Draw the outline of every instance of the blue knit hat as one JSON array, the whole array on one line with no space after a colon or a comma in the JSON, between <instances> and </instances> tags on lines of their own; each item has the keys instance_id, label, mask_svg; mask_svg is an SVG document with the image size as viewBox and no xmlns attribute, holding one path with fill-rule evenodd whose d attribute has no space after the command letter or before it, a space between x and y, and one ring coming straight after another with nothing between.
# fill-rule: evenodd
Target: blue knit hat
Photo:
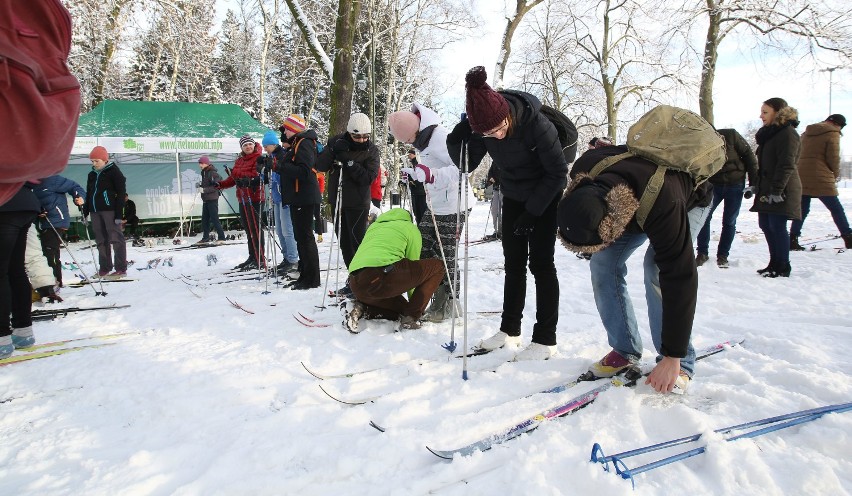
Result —
<instances>
[{"instance_id":1,"label":"blue knit hat","mask_svg":"<svg viewBox=\"0 0 852 496\"><path fill-rule=\"evenodd\" d=\"M262 141L262 146L272 145L276 145L280 144L277 134L273 130L268 130L264 135Z\"/></svg>"}]
</instances>

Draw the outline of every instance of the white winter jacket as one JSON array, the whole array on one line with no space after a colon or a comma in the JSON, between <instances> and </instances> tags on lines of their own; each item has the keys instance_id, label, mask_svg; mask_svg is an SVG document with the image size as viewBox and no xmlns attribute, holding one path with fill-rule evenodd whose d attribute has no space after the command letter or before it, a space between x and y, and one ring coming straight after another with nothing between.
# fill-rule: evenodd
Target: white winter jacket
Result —
<instances>
[{"instance_id":1,"label":"white winter jacket","mask_svg":"<svg viewBox=\"0 0 852 496\"><path fill-rule=\"evenodd\" d=\"M440 118L433 110L418 103L412 103L411 111L420 114L420 130L436 125L432 133L428 146L420 151L420 163L429 168L435 179L434 183L425 184L427 195L427 201L435 215L445 215L456 214L458 210L459 190L460 179L459 170L452 161L446 148L447 129L442 126ZM468 208L472 208L476 201L468 181L467 186Z\"/></svg>"},{"instance_id":2,"label":"white winter jacket","mask_svg":"<svg viewBox=\"0 0 852 496\"><path fill-rule=\"evenodd\" d=\"M56 280L54 276L52 268L48 265L47 260L43 254L41 244L34 223L30 228L27 235L27 243L25 253L25 270L33 288L40 288L46 286L52 286L56 284Z\"/></svg>"}]
</instances>

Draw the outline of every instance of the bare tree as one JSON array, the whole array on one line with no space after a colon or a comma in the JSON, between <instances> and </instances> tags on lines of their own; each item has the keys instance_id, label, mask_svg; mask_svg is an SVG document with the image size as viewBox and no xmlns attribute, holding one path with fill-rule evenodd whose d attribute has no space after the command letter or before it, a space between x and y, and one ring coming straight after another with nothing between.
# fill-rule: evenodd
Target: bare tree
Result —
<instances>
[{"instance_id":1,"label":"bare tree","mask_svg":"<svg viewBox=\"0 0 852 496\"><path fill-rule=\"evenodd\" d=\"M784 48L785 42L803 42L809 55L816 57L821 54L831 54L848 64L852 58L852 10L846 1L828 0L814 2L807 0L698 0L690 0L684 10L686 19L681 27L693 25L696 18L705 17L708 22L703 48L697 50L701 55L702 63L699 90L699 113L710 122L714 122L713 88L720 45L732 33L751 33L757 43L767 47Z\"/></svg>"},{"instance_id":2,"label":"bare tree","mask_svg":"<svg viewBox=\"0 0 852 496\"><path fill-rule=\"evenodd\" d=\"M526 13L544 0L516 0L516 5L514 14L506 19L507 24L502 37L500 51L492 80L495 88L502 88L505 71L511 55L511 45L514 34Z\"/></svg>"}]
</instances>

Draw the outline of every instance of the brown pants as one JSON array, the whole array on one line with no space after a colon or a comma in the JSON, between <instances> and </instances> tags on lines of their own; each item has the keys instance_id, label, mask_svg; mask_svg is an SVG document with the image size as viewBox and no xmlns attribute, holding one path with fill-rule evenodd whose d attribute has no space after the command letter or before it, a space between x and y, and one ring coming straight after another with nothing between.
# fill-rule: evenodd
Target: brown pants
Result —
<instances>
[{"instance_id":1,"label":"brown pants","mask_svg":"<svg viewBox=\"0 0 852 496\"><path fill-rule=\"evenodd\" d=\"M367 306L368 314L379 315L389 318L397 318L400 314L416 318L421 317L434 292L445 275L442 260L428 259L416 261L403 259L387 267L371 267L361 269L350 275L349 283L355 297ZM409 300L402 295L413 287L414 291Z\"/></svg>"}]
</instances>

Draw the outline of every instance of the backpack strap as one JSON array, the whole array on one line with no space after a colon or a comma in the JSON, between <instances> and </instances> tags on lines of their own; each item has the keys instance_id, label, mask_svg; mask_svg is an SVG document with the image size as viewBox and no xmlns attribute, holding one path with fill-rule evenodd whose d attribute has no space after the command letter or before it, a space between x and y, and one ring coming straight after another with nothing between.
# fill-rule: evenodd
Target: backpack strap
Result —
<instances>
[{"instance_id":1,"label":"backpack strap","mask_svg":"<svg viewBox=\"0 0 852 496\"><path fill-rule=\"evenodd\" d=\"M636 220L640 227L644 229L644 223L660 192L663 185L667 168L657 164L656 170L648 182L644 191L639 200L639 206L635 214ZM600 161L593 167L589 173L590 178L594 178L598 175L605 169L619 161L635 156L635 154L629 151L624 153L608 157Z\"/></svg>"}]
</instances>

